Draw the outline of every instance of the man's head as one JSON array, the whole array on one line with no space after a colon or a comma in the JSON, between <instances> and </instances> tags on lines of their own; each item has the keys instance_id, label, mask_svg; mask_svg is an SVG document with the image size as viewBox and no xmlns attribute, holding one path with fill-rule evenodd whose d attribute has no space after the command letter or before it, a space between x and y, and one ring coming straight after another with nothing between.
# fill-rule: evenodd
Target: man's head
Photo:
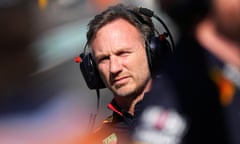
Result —
<instances>
[{"instance_id":1,"label":"man's head","mask_svg":"<svg viewBox=\"0 0 240 144\"><path fill-rule=\"evenodd\" d=\"M88 44L91 48L93 57L101 77L105 84L115 95L120 96L124 96L135 95L149 89L150 81L150 73L147 54L146 49L146 40L154 35L154 27L150 18L145 16L141 16L140 14L135 14L134 9L130 10L122 5L117 5L110 8L95 17L89 24L89 30L87 34Z\"/></svg>"}]
</instances>

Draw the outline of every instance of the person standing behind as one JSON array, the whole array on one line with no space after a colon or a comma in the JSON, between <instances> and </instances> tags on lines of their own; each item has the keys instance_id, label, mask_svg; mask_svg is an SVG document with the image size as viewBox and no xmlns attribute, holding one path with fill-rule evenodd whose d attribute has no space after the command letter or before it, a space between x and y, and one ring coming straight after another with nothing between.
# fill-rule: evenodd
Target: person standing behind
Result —
<instances>
[{"instance_id":1,"label":"person standing behind","mask_svg":"<svg viewBox=\"0 0 240 144\"><path fill-rule=\"evenodd\" d=\"M175 144L198 144L207 143L230 144L240 144L240 139L239 135L240 131L240 104L240 19L239 15L240 11L240 0L231 0L227 1L221 0L200 0L196 1L186 0L161 0L156 2L162 10L168 14L178 27L180 35L176 47L172 61L168 65L165 76L170 81L172 88L177 94L177 100L180 106L181 113L187 120L187 130L182 138L175 142ZM158 96L159 90L156 88L151 90L153 95ZM144 139L142 143L148 143L152 139ZM150 116L149 112L144 112L145 117ZM154 131L159 133L163 130L159 129ZM143 120L139 127L145 125ZM148 107L153 106L150 102ZM156 105L160 108L162 105ZM138 135L139 131L135 133Z\"/></svg>"}]
</instances>

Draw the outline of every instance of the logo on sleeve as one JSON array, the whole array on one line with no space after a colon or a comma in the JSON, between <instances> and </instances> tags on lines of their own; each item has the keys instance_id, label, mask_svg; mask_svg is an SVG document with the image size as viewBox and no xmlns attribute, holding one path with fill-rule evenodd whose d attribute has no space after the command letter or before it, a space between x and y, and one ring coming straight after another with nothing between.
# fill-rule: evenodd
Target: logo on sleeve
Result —
<instances>
[{"instance_id":1,"label":"logo on sleeve","mask_svg":"<svg viewBox=\"0 0 240 144\"><path fill-rule=\"evenodd\" d=\"M117 144L117 137L115 133L113 133L107 137L103 140L103 144Z\"/></svg>"}]
</instances>

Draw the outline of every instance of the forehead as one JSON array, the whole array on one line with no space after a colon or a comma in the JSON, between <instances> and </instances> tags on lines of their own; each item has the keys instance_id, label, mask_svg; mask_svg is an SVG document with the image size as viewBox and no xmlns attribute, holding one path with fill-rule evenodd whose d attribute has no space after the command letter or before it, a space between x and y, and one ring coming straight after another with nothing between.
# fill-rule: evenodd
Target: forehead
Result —
<instances>
[{"instance_id":1,"label":"forehead","mask_svg":"<svg viewBox=\"0 0 240 144\"><path fill-rule=\"evenodd\" d=\"M135 42L139 42L139 40L143 41L143 37L139 30L137 28L127 21L125 19L119 18L105 25L101 28L99 30L96 34L96 37L93 39L92 44L92 48L104 46L108 45L117 46L125 44L130 44Z\"/></svg>"},{"instance_id":2,"label":"forehead","mask_svg":"<svg viewBox=\"0 0 240 144\"><path fill-rule=\"evenodd\" d=\"M121 34L132 35L139 35L137 36L141 35L141 33L137 28L137 27L132 24L128 21L122 18L117 18L119 19L116 19L108 23L100 28L96 34L96 37L98 34L98 36L104 33L108 33L109 32L110 34L113 33L121 32ZM124 33L124 32L128 32L129 33Z\"/></svg>"}]
</instances>

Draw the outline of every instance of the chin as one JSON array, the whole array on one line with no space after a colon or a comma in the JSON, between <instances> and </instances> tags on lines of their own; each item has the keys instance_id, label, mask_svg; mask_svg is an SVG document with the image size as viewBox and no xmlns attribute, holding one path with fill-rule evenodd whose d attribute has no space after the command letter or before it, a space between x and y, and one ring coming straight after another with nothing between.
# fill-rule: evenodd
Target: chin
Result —
<instances>
[{"instance_id":1,"label":"chin","mask_svg":"<svg viewBox=\"0 0 240 144\"><path fill-rule=\"evenodd\" d=\"M113 91L115 95L123 97L131 95L135 92L135 88L123 86L122 87L114 88Z\"/></svg>"}]
</instances>

